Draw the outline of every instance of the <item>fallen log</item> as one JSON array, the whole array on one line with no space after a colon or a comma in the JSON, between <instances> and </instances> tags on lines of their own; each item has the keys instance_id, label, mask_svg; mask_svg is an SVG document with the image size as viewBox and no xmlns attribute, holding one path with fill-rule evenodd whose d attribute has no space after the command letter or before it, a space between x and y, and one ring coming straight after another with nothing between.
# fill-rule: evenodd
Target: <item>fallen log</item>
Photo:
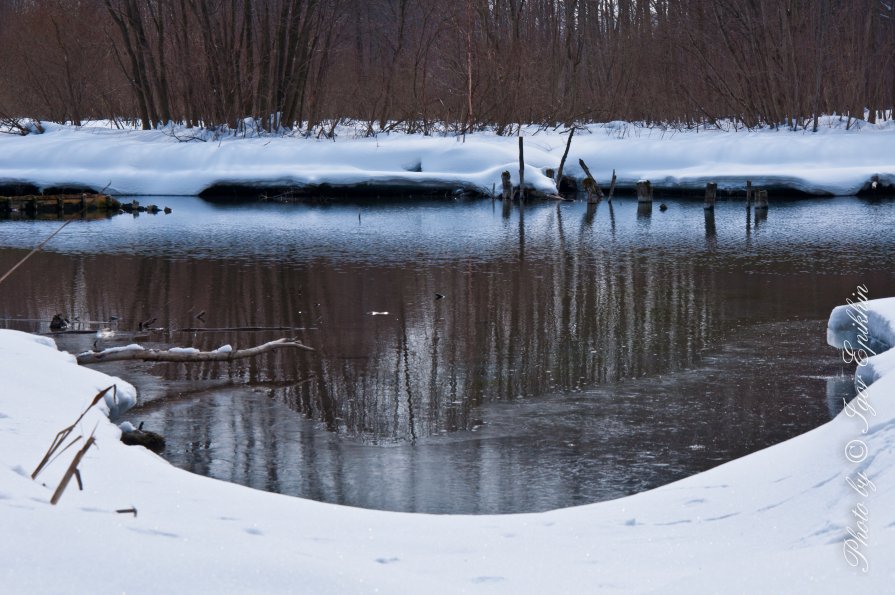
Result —
<instances>
[{"instance_id":1,"label":"fallen log","mask_svg":"<svg viewBox=\"0 0 895 595\"><path fill-rule=\"evenodd\" d=\"M276 331L317 330L317 327L301 327L279 326L244 326L242 327L189 327L173 329L173 332L207 332L211 333L226 332L253 332Z\"/></svg>"},{"instance_id":2,"label":"fallen log","mask_svg":"<svg viewBox=\"0 0 895 595\"><path fill-rule=\"evenodd\" d=\"M90 351L77 354L77 363L82 365L118 361L141 361L186 363L212 361L229 361L251 357L267 352L283 348L294 348L310 351L316 351L311 347L307 346L294 339L283 338L250 348L235 350L226 346L213 351L202 352L197 349L174 348L169 350L147 349L135 344L122 347L111 348L100 351Z\"/></svg>"},{"instance_id":3,"label":"fallen log","mask_svg":"<svg viewBox=\"0 0 895 595\"><path fill-rule=\"evenodd\" d=\"M0 197L0 215L9 215L14 212L21 212L32 215L49 212L62 214L67 213L81 213L89 211L111 211L116 212L122 206L118 200L108 195L100 193L85 192L70 194L29 195L22 196Z\"/></svg>"}]
</instances>

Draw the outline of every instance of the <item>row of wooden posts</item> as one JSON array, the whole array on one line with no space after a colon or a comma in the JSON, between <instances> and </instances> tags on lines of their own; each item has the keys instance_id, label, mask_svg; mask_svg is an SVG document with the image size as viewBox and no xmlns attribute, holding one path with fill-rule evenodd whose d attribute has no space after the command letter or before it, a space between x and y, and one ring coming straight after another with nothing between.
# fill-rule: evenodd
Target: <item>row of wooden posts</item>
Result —
<instances>
[{"instance_id":1,"label":"row of wooden posts","mask_svg":"<svg viewBox=\"0 0 895 595\"><path fill-rule=\"evenodd\" d=\"M768 209L768 194L767 190L759 189L753 189L751 181L746 180L746 201L747 207L753 206L753 202L756 209ZM708 182L706 186L704 208L709 210L714 209L716 201L717 191L717 182ZM638 199L641 203L641 183L643 183L648 187L650 183L646 181L644 182L638 182ZM649 187L650 201L652 191Z\"/></svg>"},{"instance_id":2,"label":"row of wooden posts","mask_svg":"<svg viewBox=\"0 0 895 595\"><path fill-rule=\"evenodd\" d=\"M579 164L585 175L582 186L587 195L589 204L597 203L605 198L601 188L583 159L579 159ZM746 203L748 208L753 206L757 209L768 209L768 191L761 189L753 189L751 180L746 180ZM557 171L548 168L545 172L547 176L556 180L557 191L559 191L563 178L563 171L575 129L571 128L564 153ZM653 199L653 188L650 180L641 180L636 183L636 193L639 203L651 203ZM519 183L517 196L521 199L525 199L524 164L524 154L523 137L519 136ZM501 195L504 200L510 200L515 196L510 171L503 171L501 177ZM713 210L715 206L717 195L717 182L706 183L704 209ZM615 170L613 170L609 188L607 200L611 202L616 186L617 179ZM547 198L563 198L558 195Z\"/></svg>"}]
</instances>

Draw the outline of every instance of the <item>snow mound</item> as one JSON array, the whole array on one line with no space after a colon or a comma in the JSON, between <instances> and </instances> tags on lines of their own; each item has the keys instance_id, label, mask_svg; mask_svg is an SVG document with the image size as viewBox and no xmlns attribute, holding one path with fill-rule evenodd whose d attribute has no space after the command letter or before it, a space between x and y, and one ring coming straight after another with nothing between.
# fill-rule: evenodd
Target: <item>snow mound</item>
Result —
<instances>
[{"instance_id":1,"label":"snow mound","mask_svg":"<svg viewBox=\"0 0 895 595\"><path fill-rule=\"evenodd\" d=\"M214 142L180 142L188 135L172 128L148 131L103 129L97 126L74 127L47 124L45 134L22 136L0 134L0 185L32 184L40 189L55 187L102 189L116 195L196 195L213 188L246 188L254 190L315 187L346 188L399 188L406 191L453 190L463 189L488 194L501 189L501 172L509 171L514 185L519 184L518 139L484 132L464 136L427 136L397 133L372 138L340 137L334 141L297 137L223 137ZM650 179L654 188L695 190L714 180L720 190L741 190L750 179L754 186L824 195L850 195L869 188L873 179L883 186L895 186L895 126L867 126L848 129L827 117L820 132L781 130L744 130L649 128L627 123L592 124L577 130L564 173L581 180L585 175L578 161L582 158L599 181L605 185L616 170L619 188L632 188L639 179ZM526 186L545 193L555 192L555 182L545 175L547 168L557 170L568 138L564 131L524 127Z\"/></svg>"}]
</instances>

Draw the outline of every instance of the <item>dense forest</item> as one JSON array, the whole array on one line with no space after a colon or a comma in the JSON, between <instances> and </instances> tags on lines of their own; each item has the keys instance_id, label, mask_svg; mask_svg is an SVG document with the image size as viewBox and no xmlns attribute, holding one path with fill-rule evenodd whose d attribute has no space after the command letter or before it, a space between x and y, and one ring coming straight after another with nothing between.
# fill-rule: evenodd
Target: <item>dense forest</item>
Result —
<instances>
[{"instance_id":1,"label":"dense forest","mask_svg":"<svg viewBox=\"0 0 895 595\"><path fill-rule=\"evenodd\" d=\"M390 129L430 133L437 130L470 131L488 127L506 135L519 123L553 125L621 119L648 123L709 124L728 118L747 126L816 127L816 114L832 113L873 120L889 117L895 100L895 2L889 0L67 0L0 0L0 117L79 122L96 118L125 119L149 129L172 121L192 126L240 128L250 116L263 128L326 132L345 119L364 123L370 134Z\"/></svg>"}]
</instances>

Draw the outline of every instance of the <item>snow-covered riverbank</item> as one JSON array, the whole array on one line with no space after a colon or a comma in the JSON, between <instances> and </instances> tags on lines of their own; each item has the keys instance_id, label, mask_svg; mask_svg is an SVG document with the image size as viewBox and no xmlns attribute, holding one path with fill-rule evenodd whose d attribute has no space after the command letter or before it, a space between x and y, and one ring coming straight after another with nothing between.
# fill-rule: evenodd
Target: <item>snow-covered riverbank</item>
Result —
<instances>
[{"instance_id":1,"label":"snow-covered riverbank","mask_svg":"<svg viewBox=\"0 0 895 595\"><path fill-rule=\"evenodd\" d=\"M100 124L77 128L46 124L46 132L23 137L0 133L0 187L22 184L40 189L70 187L104 190L117 195L195 195L214 187L283 188L326 185L331 187L447 191L465 189L488 194L501 186L500 173L507 169L518 184L518 139L484 132L463 137L393 134L364 139L345 128L335 141L287 137L215 138L209 134L179 129L148 131L110 129ZM781 130L739 131L649 128L623 123L592 125L575 133L565 173L581 180L584 174L577 160L583 159L604 187L616 169L621 187L632 187L638 179L650 179L656 188L668 190L696 190L715 180L721 189L742 189L748 179L758 187L825 195L851 195L867 188L875 177L883 185L895 185L895 127L892 122L846 126L846 119L827 117L818 132ZM568 137L559 130L524 128L527 187L554 193L555 185L543 172L558 167Z\"/></svg>"},{"instance_id":2,"label":"snow-covered riverbank","mask_svg":"<svg viewBox=\"0 0 895 595\"><path fill-rule=\"evenodd\" d=\"M145 449L121 445L117 429L100 410L92 409L77 430L86 436L96 427L97 444L81 462L84 492L73 481L56 507L48 502L75 449L66 452L33 482L29 476L58 430L73 422L99 389L116 382L121 399L134 393L129 384L79 366L43 338L0 330L0 523L5 533L0 545L0 583L6 593L75 592L159 592L446 593L651 592L712 593L733 588L734 592L841 593L857 588L885 591L895 577L890 561L895 536L895 373L885 373L855 402L873 408L846 410L830 423L787 442L673 484L645 493L599 504L535 514L496 516L433 516L354 509L260 492L179 471ZM894 335L895 300L872 301L867 332L881 340ZM846 340L849 328L841 310L831 318L830 341ZM114 512L135 507L137 516Z\"/></svg>"}]
</instances>

